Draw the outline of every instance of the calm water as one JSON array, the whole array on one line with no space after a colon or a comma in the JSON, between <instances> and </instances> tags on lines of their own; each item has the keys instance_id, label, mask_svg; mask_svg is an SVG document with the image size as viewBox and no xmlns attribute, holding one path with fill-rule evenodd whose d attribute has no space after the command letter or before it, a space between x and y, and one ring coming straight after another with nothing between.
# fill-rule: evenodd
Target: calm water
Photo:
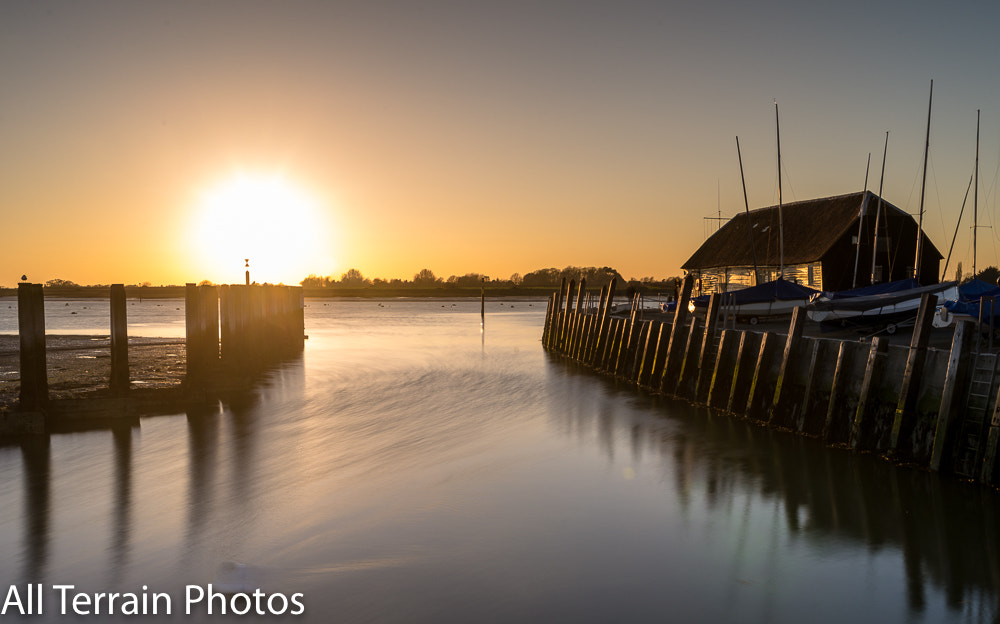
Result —
<instances>
[{"instance_id":1,"label":"calm water","mask_svg":"<svg viewBox=\"0 0 1000 624\"><path fill-rule=\"evenodd\" d=\"M480 330L479 301L309 301L305 356L273 373L257 393L235 404L142 420L139 428L55 436L47 442L0 447L0 591L15 583L45 583L46 615L31 621L62 621L52 584L73 584L78 592L163 592L172 598L173 614L160 621L226 621L196 606L194 618L183 616L185 585L219 584L226 562L237 562L269 595L302 593L306 611L301 622L996 622L1000 579L1000 495L772 432L705 411L643 395L548 357L539 345L545 302L488 303L485 334ZM151 312L153 329L183 334L183 316Z\"/></svg>"}]
</instances>

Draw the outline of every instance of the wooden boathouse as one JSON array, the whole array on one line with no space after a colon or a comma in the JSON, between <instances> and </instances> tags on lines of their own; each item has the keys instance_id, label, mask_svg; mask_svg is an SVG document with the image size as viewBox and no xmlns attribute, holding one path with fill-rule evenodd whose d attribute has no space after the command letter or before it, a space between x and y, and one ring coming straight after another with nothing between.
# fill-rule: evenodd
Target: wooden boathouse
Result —
<instances>
[{"instance_id":1,"label":"wooden boathouse","mask_svg":"<svg viewBox=\"0 0 1000 624\"><path fill-rule=\"evenodd\" d=\"M781 220L784 230L784 278L818 290L838 291L871 284L873 275L876 283L912 278L918 227L913 217L869 191L786 204L781 207ZM772 206L735 215L703 244L681 267L702 284L698 294L729 291L777 279L781 266L778 206ZM923 233L923 246L920 277L921 284L937 283L940 273L941 254ZM873 268L877 213L878 217L878 247ZM755 282L754 265L758 268Z\"/></svg>"},{"instance_id":2,"label":"wooden boathouse","mask_svg":"<svg viewBox=\"0 0 1000 624\"><path fill-rule=\"evenodd\" d=\"M896 462L949 474L1000 487L996 457L1000 431L1000 404L997 400L998 356L973 346L973 324L957 323L949 350L928 348L935 297L925 293L910 346L891 345L881 336L866 342L804 337L805 308L796 308L786 334L720 328L719 320L720 295L713 294L705 318L687 312L694 278L686 276L680 302L671 318L662 321L642 319L636 304L626 317L610 314L616 283L602 289L598 298L585 297L585 284L566 283L549 301L542 339L546 350L649 391L673 397L773 427L822 439L829 445L877 454Z\"/></svg>"}]
</instances>

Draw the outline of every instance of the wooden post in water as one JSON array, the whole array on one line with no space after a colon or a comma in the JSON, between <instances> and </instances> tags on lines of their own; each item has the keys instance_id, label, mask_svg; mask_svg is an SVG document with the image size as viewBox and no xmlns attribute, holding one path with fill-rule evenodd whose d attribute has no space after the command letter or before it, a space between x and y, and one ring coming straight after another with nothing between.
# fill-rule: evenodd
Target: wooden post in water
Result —
<instances>
[{"instance_id":1,"label":"wooden post in water","mask_svg":"<svg viewBox=\"0 0 1000 624\"><path fill-rule=\"evenodd\" d=\"M986 436L986 445L984 452L983 461L979 477L982 482L996 485L1000 483L1000 479L997 474L997 450L1000 445L1000 401L999 401L993 412L989 427Z\"/></svg>"},{"instance_id":2,"label":"wooden post in water","mask_svg":"<svg viewBox=\"0 0 1000 624\"><path fill-rule=\"evenodd\" d=\"M218 292L215 286L199 286L189 282L186 286L185 296L187 374L188 378L195 378L209 371L219 359L219 335Z\"/></svg>"},{"instance_id":3,"label":"wooden post in water","mask_svg":"<svg viewBox=\"0 0 1000 624\"><path fill-rule=\"evenodd\" d=\"M716 409L725 409L728 405L734 375L738 359L738 346L743 333L735 330L725 330L721 332L719 345L713 366L713 370L705 404Z\"/></svg>"},{"instance_id":4,"label":"wooden post in water","mask_svg":"<svg viewBox=\"0 0 1000 624\"><path fill-rule=\"evenodd\" d=\"M550 348L549 338L551 331L551 327L553 316L553 310L555 298L555 294L553 292L549 297L547 302L545 320L543 328L542 343L545 348Z\"/></svg>"},{"instance_id":5,"label":"wooden post in water","mask_svg":"<svg viewBox=\"0 0 1000 624\"><path fill-rule=\"evenodd\" d=\"M674 321L666 351L661 379L653 379L652 382L661 392L674 389L676 382L676 375L679 370L687 338L686 323L689 314L688 307L693 286L693 275L689 273L684 279L681 296L675 311Z\"/></svg>"},{"instance_id":6,"label":"wooden post in water","mask_svg":"<svg viewBox=\"0 0 1000 624\"><path fill-rule=\"evenodd\" d=\"M871 421L873 409L871 404L878 400L872 396L874 387L879 383L882 371L888 350L888 341L881 337L874 337L871 343L866 367L850 432L849 443L852 449L862 448L866 449L872 447L875 442L872 438L871 431L874 427Z\"/></svg>"},{"instance_id":7,"label":"wooden post in water","mask_svg":"<svg viewBox=\"0 0 1000 624\"><path fill-rule=\"evenodd\" d=\"M898 452L900 442L909 432L904 430L904 421L913 419L920 388L920 383L926 358L927 346L937 299L936 294L924 293L921 297L921 302L911 341L910 349L902 383L891 434L890 453Z\"/></svg>"},{"instance_id":8,"label":"wooden post in water","mask_svg":"<svg viewBox=\"0 0 1000 624\"><path fill-rule=\"evenodd\" d=\"M706 317L706 323L701 346L698 371L694 386L692 400L697 403L707 402L707 395L714 369L715 357L718 353L714 340L718 325L719 312L722 296L718 293L711 293Z\"/></svg>"},{"instance_id":9,"label":"wooden post in water","mask_svg":"<svg viewBox=\"0 0 1000 624\"><path fill-rule=\"evenodd\" d=\"M971 338L973 330L969 322L957 321L955 326L938 416L934 436L930 466L932 471L939 471L945 458L947 446L950 440L949 432L956 421L959 410L961 390L964 385L960 381L963 377L962 372L964 355L968 352L971 345Z\"/></svg>"},{"instance_id":10,"label":"wooden post in water","mask_svg":"<svg viewBox=\"0 0 1000 624\"><path fill-rule=\"evenodd\" d=\"M616 278L612 278L607 288L607 294L602 308L599 314L599 326L598 339L595 349L594 359L596 365L601 366L606 359L608 350L608 344L611 338L611 324L609 319L610 311L613 306L613 302L616 286Z\"/></svg>"},{"instance_id":11,"label":"wooden post in water","mask_svg":"<svg viewBox=\"0 0 1000 624\"><path fill-rule=\"evenodd\" d=\"M792 382L798 373L796 360L805 322L805 309L800 306L794 308L785 344L783 354L767 421L775 422L776 414L778 419L775 424L784 425L781 410L792 403L792 399L789 395L795 394Z\"/></svg>"},{"instance_id":12,"label":"wooden post in water","mask_svg":"<svg viewBox=\"0 0 1000 624\"><path fill-rule=\"evenodd\" d=\"M668 388L671 394L683 399L693 399L693 385L697 379L697 370L700 365L700 345L702 341L704 330L696 316L692 315L690 318L686 341L677 376L672 388Z\"/></svg>"},{"instance_id":13,"label":"wooden post in water","mask_svg":"<svg viewBox=\"0 0 1000 624\"><path fill-rule=\"evenodd\" d=\"M569 331L571 320L571 313L573 309L573 297L576 292L576 283L575 279L571 279L568 284L565 302L565 306L561 326L559 347L561 351L565 349L569 342Z\"/></svg>"},{"instance_id":14,"label":"wooden post in water","mask_svg":"<svg viewBox=\"0 0 1000 624\"><path fill-rule=\"evenodd\" d=\"M31 410L41 408L48 398L44 303L44 293L42 284L20 283L18 287L18 315L20 355L20 395L19 400L22 408Z\"/></svg>"},{"instance_id":15,"label":"wooden post in water","mask_svg":"<svg viewBox=\"0 0 1000 624\"><path fill-rule=\"evenodd\" d=\"M110 290L110 331L111 369L109 386L110 392L114 395L123 395L128 393L130 388L130 376L128 354L127 309L125 288L123 284L113 284Z\"/></svg>"}]
</instances>

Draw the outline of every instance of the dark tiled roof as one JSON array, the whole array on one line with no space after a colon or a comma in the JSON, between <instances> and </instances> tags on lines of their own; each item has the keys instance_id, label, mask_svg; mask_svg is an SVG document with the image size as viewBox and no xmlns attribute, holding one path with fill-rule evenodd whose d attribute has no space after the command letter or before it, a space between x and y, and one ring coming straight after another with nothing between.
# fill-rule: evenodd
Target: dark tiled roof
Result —
<instances>
[{"instance_id":1,"label":"dark tiled roof","mask_svg":"<svg viewBox=\"0 0 1000 624\"><path fill-rule=\"evenodd\" d=\"M855 229L864 192L785 204L781 207L784 230L784 264L789 265L819 261L834 244L851 229ZM778 207L772 206L737 214L703 244L681 267L687 270L726 266L750 266L753 261L751 241L748 231L752 228L757 264L776 266L780 264L779 222ZM890 215L909 216L902 211L883 200L882 206ZM878 200L877 196L868 191L869 210L874 210ZM925 253L942 256L925 238Z\"/></svg>"}]
</instances>

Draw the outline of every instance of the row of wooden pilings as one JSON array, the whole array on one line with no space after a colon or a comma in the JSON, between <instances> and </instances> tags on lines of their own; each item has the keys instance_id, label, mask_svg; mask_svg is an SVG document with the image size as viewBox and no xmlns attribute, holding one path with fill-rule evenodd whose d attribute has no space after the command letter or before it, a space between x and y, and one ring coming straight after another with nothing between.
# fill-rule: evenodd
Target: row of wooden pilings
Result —
<instances>
[{"instance_id":1,"label":"row of wooden pilings","mask_svg":"<svg viewBox=\"0 0 1000 624\"><path fill-rule=\"evenodd\" d=\"M949 351L927 347L936 297L924 295L910 346L890 345L884 337L873 337L870 342L835 340L802 336L806 317L804 308L794 310L787 334L719 328L720 296L712 296L705 318L688 312L692 281L686 278L673 319L662 321L641 319L636 304L626 316L612 315L616 281L601 289L597 306L584 306L586 284L565 283L549 300L542 340L548 350L648 390L760 422L765 425L821 438L830 445L879 454L893 461L943 472L993 485L1000 485L995 457L1000 433L1000 407L997 400L998 356L973 348L974 325L957 323Z\"/></svg>"},{"instance_id":2,"label":"row of wooden pilings","mask_svg":"<svg viewBox=\"0 0 1000 624\"><path fill-rule=\"evenodd\" d=\"M214 286L187 284L185 301L187 369L185 383L202 386L208 373L222 372L238 376L247 376L302 351L304 344L304 303L302 287L263 285ZM49 401L48 388L43 285L23 283L18 286L18 311L20 359L20 410L42 410ZM112 396L126 396L130 389L125 285L117 284L110 287L110 331L111 367L109 390Z\"/></svg>"},{"instance_id":3,"label":"row of wooden pilings","mask_svg":"<svg viewBox=\"0 0 1000 624\"><path fill-rule=\"evenodd\" d=\"M189 380L220 368L227 372L248 373L270 366L302 351L304 346L304 301L302 287L271 285L225 285L219 286L186 284L186 321L187 371Z\"/></svg>"}]
</instances>

